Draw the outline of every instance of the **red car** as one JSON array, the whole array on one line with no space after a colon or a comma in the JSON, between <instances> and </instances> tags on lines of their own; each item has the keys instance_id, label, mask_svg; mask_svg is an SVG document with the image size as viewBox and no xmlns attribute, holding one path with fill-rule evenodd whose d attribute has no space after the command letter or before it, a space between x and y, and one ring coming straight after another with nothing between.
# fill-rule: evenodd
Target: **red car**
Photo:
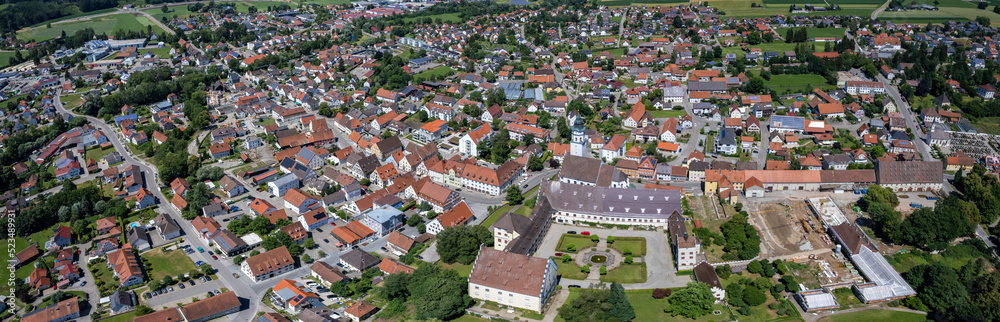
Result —
<instances>
[{"instance_id":1,"label":"red car","mask_svg":"<svg viewBox=\"0 0 1000 322\"><path fill-rule=\"evenodd\" d=\"M218 260L217 256L213 255L212 254L212 258L215 260Z\"/></svg>"},{"instance_id":2,"label":"red car","mask_svg":"<svg viewBox=\"0 0 1000 322\"><path fill-rule=\"evenodd\" d=\"M562 253L559 252L555 253L555 256L560 257L564 254Z\"/></svg>"},{"instance_id":3,"label":"red car","mask_svg":"<svg viewBox=\"0 0 1000 322\"><path fill-rule=\"evenodd\" d=\"M590 232L589 231L585 231L580 234L584 235L590 235Z\"/></svg>"}]
</instances>

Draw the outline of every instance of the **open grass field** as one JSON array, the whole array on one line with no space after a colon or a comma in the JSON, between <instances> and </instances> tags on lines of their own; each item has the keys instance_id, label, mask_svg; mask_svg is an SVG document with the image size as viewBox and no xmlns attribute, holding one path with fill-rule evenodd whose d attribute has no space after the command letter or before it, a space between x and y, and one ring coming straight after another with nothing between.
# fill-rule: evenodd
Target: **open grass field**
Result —
<instances>
[{"instance_id":1,"label":"open grass field","mask_svg":"<svg viewBox=\"0 0 1000 322\"><path fill-rule=\"evenodd\" d=\"M80 30L88 28L93 28L96 34L112 34L118 30L137 31L146 30L148 25L153 25L153 31L159 33L164 31L147 18L142 16L135 16L128 14L115 14L117 15L104 16L89 20L53 24L51 29L43 26L22 30L18 32L18 38L27 40L40 41L51 39L59 37L64 30L67 35L71 35Z\"/></svg>"},{"instance_id":2,"label":"open grass field","mask_svg":"<svg viewBox=\"0 0 1000 322\"><path fill-rule=\"evenodd\" d=\"M168 275L175 277L189 272L197 268L184 251L178 250L169 251L165 253L159 248L142 254L142 257L148 260L151 267L147 267L152 279L159 280Z\"/></svg>"},{"instance_id":3,"label":"open grass field","mask_svg":"<svg viewBox=\"0 0 1000 322\"><path fill-rule=\"evenodd\" d=\"M592 247L595 245L590 236L577 235L573 234L563 234L556 248L557 251L575 253L584 249ZM575 246L575 251L569 251L568 246L571 244Z\"/></svg>"},{"instance_id":4,"label":"open grass field","mask_svg":"<svg viewBox=\"0 0 1000 322\"><path fill-rule=\"evenodd\" d=\"M669 304L667 298L661 299L656 299L652 297L652 290L646 290L626 290L626 295L635 312L636 317L634 321L725 321L729 319L728 309L722 304L712 306L714 311L726 312L718 316L710 314L694 319L688 319L682 316L672 316L662 310Z\"/></svg>"},{"instance_id":5,"label":"open grass field","mask_svg":"<svg viewBox=\"0 0 1000 322\"><path fill-rule=\"evenodd\" d=\"M150 52L158 57L162 59L165 59L170 58L170 52L171 48L167 47L163 48L157 48L145 50L140 50L138 51L140 55L144 55L145 53Z\"/></svg>"},{"instance_id":6,"label":"open grass field","mask_svg":"<svg viewBox=\"0 0 1000 322\"><path fill-rule=\"evenodd\" d=\"M846 28L806 28L807 34L809 38L824 37L835 37L839 38L845 35ZM789 28L776 28L775 31L780 35L784 36Z\"/></svg>"},{"instance_id":7,"label":"open grass field","mask_svg":"<svg viewBox=\"0 0 1000 322\"><path fill-rule=\"evenodd\" d=\"M995 135L1000 135L1000 117L989 117L985 118L979 118L973 123L973 127L978 131L982 133L994 134Z\"/></svg>"},{"instance_id":8,"label":"open grass field","mask_svg":"<svg viewBox=\"0 0 1000 322\"><path fill-rule=\"evenodd\" d=\"M770 80L765 82L765 86L775 89L780 94L792 92L797 92L810 91L815 88L820 88L825 90L837 88L835 85L828 85L825 78L819 75L811 74L802 74L800 75L772 75Z\"/></svg>"},{"instance_id":9,"label":"open grass field","mask_svg":"<svg viewBox=\"0 0 1000 322\"><path fill-rule=\"evenodd\" d=\"M102 148L100 145L95 145L88 149L87 150L85 156L88 159L92 159L98 161L105 156L116 150L110 146L106 148Z\"/></svg>"},{"instance_id":10,"label":"open grass field","mask_svg":"<svg viewBox=\"0 0 1000 322\"><path fill-rule=\"evenodd\" d=\"M427 79L437 77L442 77L449 74L454 72L454 69L444 65L442 65L432 69L421 72L416 74L415 77L419 77Z\"/></svg>"},{"instance_id":11,"label":"open grass field","mask_svg":"<svg viewBox=\"0 0 1000 322\"><path fill-rule=\"evenodd\" d=\"M794 51L796 43L786 43L776 39L774 42L755 45L749 45L747 49L760 48L763 52L772 51L776 51L780 53L788 51ZM741 47L737 46L732 46L728 47L723 47L723 54L735 53L738 57L742 57L749 52L743 51ZM823 51L825 43L817 42L807 42L806 44L812 45L817 51Z\"/></svg>"},{"instance_id":12,"label":"open grass field","mask_svg":"<svg viewBox=\"0 0 1000 322\"><path fill-rule=\"evenodd\" d=\"M129 312L113 316L98 320L98 321L103 322L127 322L132 321L136 318L136 314L133 310L133 312Z\"/></svg>"},{"instance_id":13,"label":"open grass field","mask_svg":"<svg viewBox=\"0 0 1000 322\"><path fill-rule=\"evenodd\" d=\"M11 65L9 60L16 54L13 52L0 52L0 68L5 68Z\"/></svg>"},{"instance_id":14,"label":"open grass field","mask_svg":"<svg viewBox=\"0 0 1000 322\"><path fill-rule=\"evenodd\" d=\"M645 256L647 247L645 238L641 237L624 237L614 236L614 243L609 246L623 253L627 250L631 251L631 254L641 256Z\"/></svg>"},{"instance_id":15,"label":"open grass field","mask_svg":"<svg viewBox=\"0 0 1000 322\"><path fill-rule=\"evenodd\" d=\"M465 278L469 277L471 273L472 268L472 264L467 265L456 262L451 264L440 263L442 268L449 269L457 271L459 275Z\"/></svg>"},{"instance_id":16,"label":"open grass field","mask_svg":"<svg viewBox=\"0 0 1000 322\"><path fill-rule=\"evenodd\" d=\"M326 6L324 5L338 5L349 4L352 2L349 0L311 0L307 2L310 3Z\"/></svg>"},{"instance_id":17,"label":"open grass field","mask_svg":"<svg viewBox=\"0 0 1000 322\"><path fill-rule=\"evenodd\" d=\"M653 111L649 111L653 118L665 118L676 117L674 118L680 117L686 115L686 111L682 110L657 110Z\"/></svg>"},{"instance_id":18,"label":"open grass field","mask_svg":"<svg viewBox=\"0 0 1000 322\"><path fill-rule=\"evenodd\" d=\"M423 22L425 18L431 18L435 23L439 17L442 22L458 23L462 21L458 13L446 13L444 14L439 14L426 16L406 18L403 20L406 22Z\"/></svg>"},{"instance_id":19,"label":"open grass field","mask_svg":"<svg viewBox=\"0 0 1000 322\"><path fill-rule=\"evenodd\" d=\"M818 321L825 322L842 322L865 321L882 321L909 322L926 321L927 319L926 315L916 313L887 310L865 310L863 311L853 312L834 315L822 318Z\"/></svg>"},{"instance_id":20,"label":"open grass field","mask_svg":"<svg viewBox=\"0 0 1000 322\"><path fill-rule=\"evenodd\" d=\"M614 7L619 7L632 5L633 6L670 6L688 5L691 2L687 1L675 0L611 0L609 1L599 1L598 4L603 6Z\"/></svg>"},{"instance_id":21,"label":"open grass field","mask_svg":"<svg viewBox=\"0 0 1000 322\"><path fill-rule=\"evenodd\" d=\"M96 10L94 11L66 16L55 19L50 20L33 25L30 27L35 27L44 26L49 23L53 23L54 24L61 21L78 18L86 16L95 15L106 13L113 12L117 10L117 8L108 8L106 9Z\"/></svg>"},{"instance_id":22,"label":"open grass field","mask_svg":"<svg viewBox=\"0 0 1000 322\"><path fill-rule=\"evenodd\" d=\"M727 16L742 17L759 17L777 15L789 15L789 5L795 4L801 6L808 2L789 0L765 0L761 1L753 0L723 0L721 1L709 1L709 5L726 13ZM831 0L827 3L841 5L841 10L837 11L821 12L795 15L810 16L843 15L851 15L868 16L882 4L882 2L867 0ZM752 8L751 3L763 4L763 6ZM824 4L822 2L813 4Z\"/></svg>"},{"instance_id":23,"label":"open grass field","mask_svg":"<svg viewBox=\"0 0 1000 322\"><path fill-rule=\"evenodd\" d=\"M975 3L961 0L938 0L938 11L918 11L884 12L879 15L879 20L887 20L905 22L929 22L962 21L974 20L978 16L984 16L990 18L993 25L1000 24L1000 16L990 10L981 10L977 8ZM918 4L924 4L935 5L933 0L914 0Z\"/></svg>"},{"instance_id":24,"label":"open grass field","mask_svg":"<svg viewBox=\"0 0 1000 322\"><path fill-rule=\"evenodd\" d=\"M618 282L623 284L642 283L646 282L647 278L646 263L635 263L633 264L624 264L614 269L607 272L607 274L600 277L600 281L609 283Z\"/></svg>"}]
</instances>

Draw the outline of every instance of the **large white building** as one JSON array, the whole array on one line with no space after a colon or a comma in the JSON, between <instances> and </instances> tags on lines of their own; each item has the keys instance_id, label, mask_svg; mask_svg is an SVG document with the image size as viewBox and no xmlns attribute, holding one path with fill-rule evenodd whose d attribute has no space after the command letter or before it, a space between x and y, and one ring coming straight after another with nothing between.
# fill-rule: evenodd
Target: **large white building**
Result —
<instances>
[{"instance_id":1,"label":"large white building","mask_svg":"<svg viewBox=\"0 0 1000 322\"><path fill-rule=\"evenodd\" d=\"M293 269L295 261L290 254L285 246L280 247L248 258L241 264L241 271L251 279L257 282L289 272Z\"/></svg>"},{"instance_id":2,"label":"large white building","mask_svg":"<svg viewBox=\"0 0 1000 322\"><path fill-rule=\"evenodd\" d=\"M603 224L656 226L664 228L668 227L668 219L673 214L681 214L681 194L679 190L654 190L610 188L570 184L557 181L543 182L541 184L542 192L548 199L555 212L553 216L556 223L574 224L593 223Z\"/></svg>"},{"instance_id":3,"label":"large white building","mask_svg":"<svg viewBox=\"0 0 1000 322\"><path fill-rule=\"evenodd\" d=\"M463 170L461 181L462 186L472 190L496 196L505 193L506 189L523 173L524 168L513 161L508 161L494 169L474 164L466 165Z\"/></svg>"},{"instance_id":4,"label":"large white building","mask_svg":"<svg viewBox=\"0 0 1000 322\"><path fill-rule=\"evenodd\" d=\"M885 89L882 83L878 82L862 81L846 81L844 87L845 85L845 91L852 95L866 94L864 95L885 94Z\"/></svg>"},{"instance_id":5,"label":"large white building","mask_svg":"<svg viewBox=\"0 0 1000 322\"><path fill-rule=\"evenodd\" d=\"M556 286L558 269L554 260L550 258L531 257L514 253L510 253L482 246L474 264L469 277L469 294L473 299L488 301L532 311L541 312Z\"/></svg>"},{"instance_id":6,"label":"large white building","mask_svg":"<svg viewBox=\"0 0 1000 322\"><path fill-rule=\"evenodd\" d=\"M490 140L492 136L492 129L488 123L484 123L474 130L466 134L460 139L459 146L459 150L462 155L473 156L478 156L478 146L487 140Z\"/></svg>"}]
</instances>

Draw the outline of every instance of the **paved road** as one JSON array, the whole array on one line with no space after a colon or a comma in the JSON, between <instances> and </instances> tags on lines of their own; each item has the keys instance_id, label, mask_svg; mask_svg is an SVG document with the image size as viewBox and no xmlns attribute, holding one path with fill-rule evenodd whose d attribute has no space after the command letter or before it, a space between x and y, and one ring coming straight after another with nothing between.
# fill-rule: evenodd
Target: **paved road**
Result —
<instances>
[{"instance_id":1,"label":"paved road","mask_svg":"<svg viewBox=\"0 0 1000 322\"><path fill-rule=\"evenodd\" d=\"M169 216L176 220L184 232L192 232L196 231L190 221L182 219L180 212L171 206L160 190L161 185L158 181L158 168L134 156L119 136L120 132L108 125L102 120L95 117L75 115L63 108L58 92L55 96L55 105L59 113L69 116L86 117L91 124L106 133L117 151L121 153L126 163L138 166L141 172L145 187L150 190L159 201L162 210ZM248 299L249 307L233 315L231 319L235 321L248 321L252 319L257 311L259 296L251 290L247 284L233 277L233 272L239 272L223 265L213 265L222 281L226 285L240 297ZM200 247L211 249L205 242L193 235L189 234L183 237L196 248ZM196 253L191 256L194 261L200 260L209 263L215 263L207 253Z\"/></svg>"},{"instance_id":2,"label":"paved road","mask_svg":"<svg viewBox=\"0 0 1000 322\"><path fill-rule=\"evenodd\" d=\"M885 3L872 13L871 18L871 20L873 20L877 19L878 15L886 9L887 9L891 1L889 1L887 0Z\"/></svg>"},{"instance_id":3,"label":"paved road","mask_svg":"<svg viewBox=\"0 0 1000 322\"><path fill-rule=\"evenodd\" d=\"M880 75L877 76L879 82L881 82L886 89L886 94L892 98L896 103L897 109L904 118L908 127L914 135L914 139L913 142L917 147L918 152L920 153L924 160L934 160L930 153L930 148L926 143L924 139L926 137L920 128L916 117L912 111L910 105L901 96L897 88L891 84L889 80Z\"/></svg>"},{"instance_id":4,"label":"paved road","mask_svg":"<svg viewBox=\"0 0 1000 322\"><path fill-rule=\"evenodd\" d=\"M553 256L561 235L569 231L588 231L601 237L614 236L646 237L647 254L644 258L647 265L647 279L646 283L630 284L622 284L627 289L642 289L682 287L692 280L690 276L678 276L672 260L672 254L665 234L661 231L630 231L565 225L553 223L534 257L546 258ZM591 283L600 283L599 280L587 280L586 281L563 279L558 283L564 287L571 285L583 285Z\"/></svg>"}]
</instances>

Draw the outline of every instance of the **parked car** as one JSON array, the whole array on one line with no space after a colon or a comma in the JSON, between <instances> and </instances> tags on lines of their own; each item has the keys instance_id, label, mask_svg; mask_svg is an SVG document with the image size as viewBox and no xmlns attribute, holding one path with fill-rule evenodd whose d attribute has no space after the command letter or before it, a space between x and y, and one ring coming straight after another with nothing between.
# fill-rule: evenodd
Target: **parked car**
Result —
<instances>
[{"instance_id":1,"label":"parked car","mask_svg":"<svg viewBox=\"0 0 1000 322\"><path fill-rule=\"evenodd\" d=\"M323 242L328 243L329 243L329 240L327 239L323 239Z\"/></svg>"},{"instance_id":2,"label":"parked car","mask_svg":"<svg viewBox=\"0 0 1000 322\"><path fill-rule=\"evenodd\" d=\"M145 295L143 295L147 298L145 299L150 299L152 297L151 293L145 293Z\"/></svg>"},{"instance_id":3,"label":"parked car","mask_svg":"<svg viewBox=\"0 0 1000 322\"><path fill-rule=\"evenodd\" d=\"M204 277L208 280L206 281L212 281L212 278L209 276Z\"/></svg>"},{"instance_id":4,"label":"parked car","mask_svg":"<svg viewBox=\"0 0 1000 322\"><path fill-rule=\"evenodd\" d=\"M204 253L204 251L202 247L199 247L197 248L200 253Z\"/></svg>"},{"instance_id":5,"label":"parked car","mask_svg":"<svg viewBox=\"0 0 1000 322\"><path fill-rule=\"evenodd\" d=\"M340 267L343 267L343 265L344 264L340 263L335 264Z\"/></svg>"},{"instance_id":6,"label":"parked car","mask_svg":"<svg viewBox=\"0 0 1000 322\"><path fill-rule=\"evenodd\" d=\"M200 280L200 281L204 283L205 281L206 283L206 279L205 277L201 277Z\"/></svg>"},{"instance_id":7,"label":"parked car","mask_svg":"<svg viewBox=\"0 0 1000 322\"><path fill-rule=\"evenodd\" d=\"M581 288L581 286L579 285L569 285L568 288Z\"/></svg>"},{"instance_id":8,"label":"parked car","mask_svg":"<svg viewBox=\"0 0 1000 322\"><path fill-rule=\"evenodd\" d=\"M87 283L87 281L82 281L84 282L81 282L80 286L82 287L86 285Z\"/></svg>"},{"instance_id":9,"label":"parked car","mask_svg":"<svg viewBox=\"0 0 1000 322\"><path fill-rule=\"evenodd\" d=\"M218 257L214 255L212 255L213 260L218 260Z\"/></svg>"},{"instance_id":10,"label":"parked car","mask_svg":"<svg viewBox=\"0 0 1000 322\"><path fill-rule=\"evenodd\" d=\"M585 231L580 234L587 236L585 235L590 235L590 232L589 231Z\"/></svg>"},{"instance_id":11,"label":"parked car","mask_svg":"<svg viewBox=\"0 0 1000 322\"><path fill-rule=\"evenodd\" d=\"M234 273L232 274L234 278L239 278L240 275L238 273Z\"/></svg>"},{"instance_id":12,"label":"parked car","mask_svg":"<svg viewBox=\"0 0 1000 322\"><path fill-rule=\"evenodd\" d=\"M560 252L558 252L554 254L556 255L554 256L560 257L564 254Z\"/></svg>"},{"instance_id":13,"label":"parked car","mask_svg":"<svg viewBox=\"0 0 1000 322\"><path fill-rule=\"evenodd\" d=\"M379 248L383 251L388 252L388 249L385 247L384 247Z\"/></svg>"},{"instance_id":14,"label":"parked car","mask_svg":"<svg viewBox=\"0 0 1000 322\"><path fill-rule=\"evenodd\" d=\"M179 283L178 285L180 289L185 289L185 285L183 283Z\"/></svg>"},{"instance_id":15,"label":"parked car","mask_svg":"<svg viewBox=\"0 0 1000 322\"><path fill-rule=\"evenodd\" d=\"M568 231L567 234L577 234L577 232L575 231Z\"/></svg>"},{"instance_id":16,"label":"parked car","mask_svg":"<svg viewBox=\"0 0 1000 322\"><path fill-rule=\"evenodd\" d=\"M336 298L337 296L332 294L331 295L327 295L326 298L331 299Z\"/></svg>"},{"instance_id":17,"label":"parked car","mask_svg":"<svg viewBox=\"0 0 1000 322\"><path fill-rule=\"evenodd\" d=\"M316 228L316 231L321 232L322 232L324 231L320 228Z\"/></svg>"},{"instance_id":18,"label":"parked car","mask_svg":"<svg viewBox=\"0 0 1000 322\"><path fill-rule=\"evenodd\" d=\"M199 267L205 264L206 263L202 261L198 261L195 263L197 267L198 265Z\"/></svg>"},{"instance_id":19,"label":"parked car","mask_svg":"<svg viewBox=\"0 0 1000 322\"><path fill-rule=\"evenodd\" d=\"M173 287L168 287L168 291L171 292L175 291L174 290Z\"/></svg>"},{"instance_id":20,"label":"parked car","mask_svg":"<svg viewBox=\"0 0 1000 322\"><path fill-rule=\"evenodd\" d=\"M215 291L214 289L214 294L218 295L222 293L219 291L221 290L217 289Z\"/></svg>"},{"instance_id":21,"label":"parked car","mask_svg":"<svg viewBox=\"0 0 1000 322\"><path fill-rule=\"evenodd\" d=\"M196 284L194 280L190 280L189 283L191 286L195 286Z\"/></svg>"}]
</instances>

